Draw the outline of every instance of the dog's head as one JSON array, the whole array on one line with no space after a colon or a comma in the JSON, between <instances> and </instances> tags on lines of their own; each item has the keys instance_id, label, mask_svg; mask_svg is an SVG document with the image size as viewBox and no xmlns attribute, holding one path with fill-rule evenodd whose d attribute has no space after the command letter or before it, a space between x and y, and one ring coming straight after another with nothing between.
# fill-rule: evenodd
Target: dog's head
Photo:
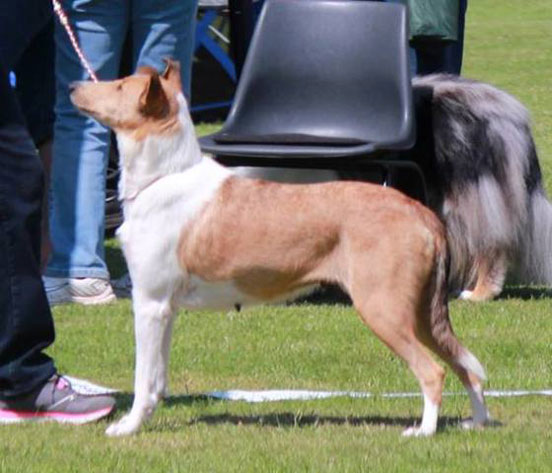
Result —
<instances>
[{"instance_id":1,"label":"dog's head","mask_svg":"<svg viewBox=\"0 0 552 473\"><path fill-rule=\"evenodd\" d=\"M177 116L181 105L178 100L178 96L182 92L180 76L180 67L178 61L166 60L167 66L162 75L152 67L140 67L135 74L118 80L98 82L77 82L71 85L71 101L82 112L94 118L113 129L116 133L124 133L132 135L136 140L152 134L162 134L172 129L178 123Z\"/></svg>"}]
</instances>

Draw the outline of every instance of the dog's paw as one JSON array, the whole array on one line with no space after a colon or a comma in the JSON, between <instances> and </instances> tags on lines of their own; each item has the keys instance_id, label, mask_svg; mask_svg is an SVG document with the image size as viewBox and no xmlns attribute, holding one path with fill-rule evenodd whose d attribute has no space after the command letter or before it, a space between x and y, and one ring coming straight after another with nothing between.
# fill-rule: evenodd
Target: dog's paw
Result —
<instances>
[{"instance_id":1,"label":"dog's paw","mask_svg":"<svg viewBox=\"0 0 552 473\"><path fill-rule=\"evenodd\" d=\"M406 429L402 432L402 436L405 437L426 437L434 435L435 431L435 429L425 429L420 426L413 426Z\"/></svg>"},{"instance_id":2,"label":"dog's paw","mask_svg":"<svg viewBox=\"0 0 552 473\"><path fill-rule=\"evenodd\" d=\"M106 435L113 437L129 435L135 433L139 430L140 426L139 422L134 421L127 415L117 422L111 424L105 431Z\"/></svg>"},{"instance_id":3,"label":"dog's paw","mask_svg":"<svg viewBox=\"0 0 552 473\"><path fill-rule=\"evenodd\" d=\"M482 429L484 426L484 424L479 422L474 422L474 420L470 418L468 419L462 420L460 426L461 424L462 429L467 430L471 430Z\"/></svg>"},{"instance_id":4,"label":"dog's paw","mask_svg":"<svg viewBox=\"0 0 552 473\"><path fill-rule=\"evenodd\" d=\"M471 418L463 420L461 423L461 427L465 430L476 430L474 429L480 430L486 427L498 427L502 426L502 423L489 417L482 421L475 421Z\"/></svg>"},{"instance_id":5,"label":"dog's paw","mask_svg":"<svg viewBox=\"0 0 552 473\"><path fill-rule=\"evenodd\" d=\"M459 294L458 299L465 300L475 302L479 302L490 301L500 293L500 290L497 291L493 290L479 290L464 290Z\"/></svg>"},{"instance_id":6,"label":"dog's paw","mask_svg":"<svg viewBox=\"0 0 552 473\"><path fill-rule=\"evenodd\" d=\"M459 294L458 298L461 300L472 300L473 296L473 291L469 290L464 290Z\"/></svg>"}]
</instances>

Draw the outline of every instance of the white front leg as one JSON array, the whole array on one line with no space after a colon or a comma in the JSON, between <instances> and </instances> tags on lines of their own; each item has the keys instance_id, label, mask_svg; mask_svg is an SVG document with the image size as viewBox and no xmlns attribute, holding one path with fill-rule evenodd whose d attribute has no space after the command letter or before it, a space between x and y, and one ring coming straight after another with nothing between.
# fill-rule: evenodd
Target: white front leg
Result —
<instances>
[{"instance_id":1,"label":"white front leg","mask_svg":"<svg viewBox=\"0 0 552 473\"><path fill-rule=\"evenodd\" d=\"M166 344L170 343L173 314L167 301L162 303L138 297L134 297L134 304L136 349L135 386L135 396L131 411L121 419L108 427L106 434L110 436L118 436L131 434L137 432L141 426L153 413L159 401L166 392L166 372L168 361L168 348Z\"/></svg>"},{"instance_id":2,"label":"white front leg","mask_svg":"<svg viewBox=\"0 0 552 473\"><path fill-rule=\"evenodd\" d=\"M175 317L172 314L169 318L168 325L165 329L161 349L161 363L160 368L157 373L156 391L163 400L169 396L168 379L168 375L170 352L173 327Z\"/></svg>"}]
</instances>

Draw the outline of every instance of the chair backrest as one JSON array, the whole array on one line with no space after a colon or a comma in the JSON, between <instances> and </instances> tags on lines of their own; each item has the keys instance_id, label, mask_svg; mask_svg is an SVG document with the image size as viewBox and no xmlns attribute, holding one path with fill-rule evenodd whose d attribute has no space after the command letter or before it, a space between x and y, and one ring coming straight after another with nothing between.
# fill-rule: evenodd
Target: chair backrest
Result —
<instances>
[{"instance_id":1,"label":"chair backrest","mask_svg":"<svg viewBox=\"0 0 552 473\"><path fill-rule=\"evenodd\" d=\"M225 141L305 145L356 145L364 143L374 144L374 149L405 149L412 146L414 139L411 81L409 76L407 11L403 5L357 0L266 0L255 30L231 111L219 136Z\"/></svg>"}]
</instances>

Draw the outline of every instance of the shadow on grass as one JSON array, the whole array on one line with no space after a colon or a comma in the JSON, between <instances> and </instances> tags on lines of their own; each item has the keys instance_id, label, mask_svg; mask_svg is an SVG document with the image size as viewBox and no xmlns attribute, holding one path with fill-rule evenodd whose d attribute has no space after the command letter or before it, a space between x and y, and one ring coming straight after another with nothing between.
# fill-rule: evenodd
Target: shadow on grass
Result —
<instances>
[{"instance_id":1,"label":"shadow on grass","mask_svg":"<svg viewBox=\"0 0 552 473\"><path fill-rule=\"evenodd\" d=\"M513 287L506 287L498 298L498 300L512 299L531 300L547 299L552 298L552 289L544 287L515 286Z\"/></svg>"},{"instance_id":2,"label":"shadow on grass","mask_svg":"<svg viewBox=\"0 0 552 473\"><path fill-rule=\"evenodd\" d=\"M170 396L164 399L161 404L169 407L174 406L178 406L207 405L224 401L224 400L202 395L179 395L177 396ZM134 397L133 393L124 392L114 393L114 397L116 398L118 412L130 410Z\"/></svg>"},{"instance_id":3,"label":"shadow on grass","mask_svg":"<svg viewBox=\"0 0 552 473\"><path fill-rule=\"evenodd\" d=\"M352 304L351 298L342 290L339 287L331 285L324 285L314 292L306 296L299 298L288 303L290 305L305 303L317 305L337 304L348 305ZM548 299L552 298L552 288L529 286L507 286L496 300L506 300L511 299L532 300ZM450 300L456 299L458 295L450 294Z\"/></svg>"},{"instance_id":4,"label":"shadow on grass","mask_svg":"<svg viewBox=\"0 0 552 473\"><path fill-rule=\"evenodd\" d=\"M318 290L311 294L293 301L288 304L308 303L316 305L335 304L351 305L352 302L349 296L337 286L325 285ZM552 299L552 288L529 286L507 286L496 300L505 300L512 299L531 300ZM451 295L451 300L457 298Z\"/></svg>"},{"instance_id":5,"label":"shadow on grass","mask_svg":"<svg viewBox=\"0 0 552 473\"><path fill-rule=\"evenodd\" d=\"M289 302L288 305L302 304L305 303L316 305L328 305L332 304L351 305L352 303L351 298L341 289L337 286L333 285L322 285L321 287L311 294L296 299Z\"/></svg>"},{"instance_id":6,"label":"shadow on grass","mask_svg":"<svg viewBox=\"0 0 552 473\"><path fill-rule=\"evenodd\" d=\"M226 424L240 426L257 426L273 428L297 428L316 427L328 425L362 427L399 427L406 428L420 423L420 417L415 417L357 416L329 416L313 414L305 415L292 412L279 412L275 413L247 415L236 415L229 413L201 415L186 422L173 424L160 424L155 427L151 425L148 430L177 431L188 426L204 424L214 426ZM163 405L168 407L175 406L205 406L227 401L202 395L181 395L179 396L171 396L163 401ZM119 415L131 409L133 395L129 393L120 393L116 395ZM438 419L438 431L449 427L459 427L463 419L459 417L449 417L445 416Z\"/></svg>"},{"instance_id":7,"label":"shadow on grass","mask_svg":"<svg viewBox=\"0 0 552 473\"><path fill-rule=\"evenodd\" d=\"M315 427L326 425L344 425L356 427L368 426L379 427L401 427L406 428L420 423L420 418L416 417L400 417L366 416L361 417L351 416L300 415L290 412L281 412L262 415L254 415L248 416L227 414L207 415L192 419L189 423L190 425L199 424L218 425L222 424L245 425L249 425L284 428L292 427L299 428L314 426ZM441 417L438 423L438 429L442 429L449 426L459 426L462 420L460 417Z\"/></svg>"}]
</instances>

